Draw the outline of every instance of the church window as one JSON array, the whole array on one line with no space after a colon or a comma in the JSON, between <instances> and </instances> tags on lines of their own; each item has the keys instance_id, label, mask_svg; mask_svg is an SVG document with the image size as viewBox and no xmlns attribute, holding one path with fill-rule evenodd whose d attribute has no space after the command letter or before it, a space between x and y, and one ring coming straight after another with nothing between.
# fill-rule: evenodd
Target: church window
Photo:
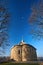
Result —
<instances>
[{"instance_id":1,"label":"church window","mask_svg":"<svg viewBox=\"0 0 43 65\"><path fill-rule=\"evenodd\" d=\"M18 54L20 54L20 50L18 50Z\"/></svg>"}]
</instances>

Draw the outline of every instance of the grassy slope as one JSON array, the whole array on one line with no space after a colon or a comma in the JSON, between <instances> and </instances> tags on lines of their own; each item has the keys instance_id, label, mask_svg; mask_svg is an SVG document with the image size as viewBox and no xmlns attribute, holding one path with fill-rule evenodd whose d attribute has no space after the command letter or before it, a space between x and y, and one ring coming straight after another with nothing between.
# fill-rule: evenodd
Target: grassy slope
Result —
<instances>
[{"instance_id":1,"label":"grassy slope","mask_svg":"<svg viewBox=\"0 0 43 65\"><path fill-rule=\"evenodd\" d=\"M37 64L33 63L35 64L23 63L1 63L0 65L40 65L36 63Z\"/></svg>"}]
</instances>

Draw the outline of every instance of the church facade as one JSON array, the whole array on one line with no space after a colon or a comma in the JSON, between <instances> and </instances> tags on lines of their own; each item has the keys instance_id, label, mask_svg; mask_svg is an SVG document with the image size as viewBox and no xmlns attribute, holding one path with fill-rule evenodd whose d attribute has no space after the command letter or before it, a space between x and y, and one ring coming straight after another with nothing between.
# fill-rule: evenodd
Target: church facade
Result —
<instances>
[{"instance_id":1,"label":"church facade","mask_svg":"<svg viewBox=\"0 0 43 65\"><path fill-rule=\"evenodd\" d=\"M11 54L10 58L16 61L36 61L37 59L36 48L31 45L27 44L22 40L19 45L15 45L11 50Z\"/></svg>"}]
</instances>

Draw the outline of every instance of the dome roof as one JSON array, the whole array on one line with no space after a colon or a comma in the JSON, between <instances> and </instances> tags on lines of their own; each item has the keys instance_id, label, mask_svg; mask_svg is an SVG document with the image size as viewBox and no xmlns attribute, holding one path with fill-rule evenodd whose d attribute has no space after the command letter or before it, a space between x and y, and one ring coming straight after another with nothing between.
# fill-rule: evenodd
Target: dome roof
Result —
<instances>
[{"instance_id":1,"label":"dome roof","mask_svg":"<svg viewBox=\"0 0 43 65\"><path fill-rule=\"evenodd\" d=\"M13 47L18 46L25 46L23 45L29 46L35 49L35 50L37 49L33 46L24 42L23 38L20 43L18 45L14 45Z\"/></svg>"}]
</instances>

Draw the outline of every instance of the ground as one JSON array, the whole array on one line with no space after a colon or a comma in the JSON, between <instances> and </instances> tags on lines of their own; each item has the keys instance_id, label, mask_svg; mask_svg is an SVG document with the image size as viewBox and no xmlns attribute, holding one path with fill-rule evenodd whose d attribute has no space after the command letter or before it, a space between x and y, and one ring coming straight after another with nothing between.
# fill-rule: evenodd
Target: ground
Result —
<instances>
[{"instance_id":1,"label":"ground","mask_svg":"<svg viewBox=\"0 0 43 65\"><path fill-rule=\"evenodd\" d=\"M30 63L32 64L26 63L12 63L8 62L10 63L0 63L0 65L40 65L37 63Z\"/></svg>"}]
</instances>

